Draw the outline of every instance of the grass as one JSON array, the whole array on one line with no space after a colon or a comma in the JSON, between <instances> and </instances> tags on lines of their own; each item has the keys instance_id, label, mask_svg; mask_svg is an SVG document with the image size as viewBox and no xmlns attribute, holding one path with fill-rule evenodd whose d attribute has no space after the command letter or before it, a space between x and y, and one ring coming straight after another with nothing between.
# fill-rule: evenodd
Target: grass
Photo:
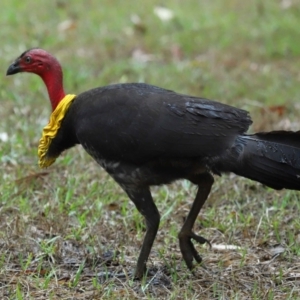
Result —
<instances>
[{"instance_id":1,"label":"grass","mask_svg":"<svg viewBox=\"0 0 300 300\"><path fill-rule=\"evenodd\" d=\"M299 18L299 1L240 1L236 0L196 1L167 0L163 2L175 14L171 21L163 21L154 14L153 9L162 2L154 0L144 2L128 1L38 1L2 0L0 18L2 40L0 60L3 77L0 83L1 108L0 113L0 158L1 164L0 201L0 299L238 299L300 299L300 252L299 193L291 191L275 191L254 182L231 175L217 177L212 192L195 225L195 231L208 238L215 245L232 245L240 247L232 250L196 246L204 260L204 267L198 266L194 277L182 262L177 239L177 235L195 195L195 188L185 181L151 189L162 216L162 221L148 264L156 273L141 282L132 281L131 276L145 230L143 219L118 186L92 160L80 147L69 150L50 168L44 172L38 169L36 152L41 130L48 120L50 109L45 88L38 77L26 74L5 78L5 72L10 62L27 48L38 46L48 50L58 57L64 67L66 91L74 93L116 82L146 82L181 92L219 100L250 111L254 121L251 131L282 129L299 130L300 69Z\"/></svg>"}]
</instances>

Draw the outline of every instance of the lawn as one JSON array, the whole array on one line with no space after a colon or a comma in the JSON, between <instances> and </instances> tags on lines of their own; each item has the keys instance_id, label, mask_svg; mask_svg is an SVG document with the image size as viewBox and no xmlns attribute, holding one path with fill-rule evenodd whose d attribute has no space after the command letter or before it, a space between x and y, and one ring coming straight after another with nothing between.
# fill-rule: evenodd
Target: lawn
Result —
<instances>
[{"instance_id":1,"label":"lawn","mask_svg":"<svg viewBox=\"0 0 300 300\"><path fill-rule=\"evenodd\" d=\"M145 231L143 219L117 184L78 146L64 153L50 169L40 170L37 163L37 148L42 129L48 122L51 109L46 90L39 77L28 74L20 74L10 77L5 76L9 64L26 49L37 46L46 49L58 58L63 66L66 92L76 94L94 87L113 83L145 82L180 92L216 100L249 110L254 122L250 132L284 129L300 130L300 44L299 39L300 17L300 0L273 1L203 0L130 1L112 0L66 1L2 0L0 14L1 35L0 60L2 78L0 82L1 107L0 114L0 175L0 299L291 299L300 299L300 213L299 191L275 191L260 184L231 174L220 177L216 176L212 191L195 224L195 231L211 241L212 249L205 245L196 245L203 259L203 264L196 267L194 275L190 273L181 258L177 236L194 198L196 190L188 181L180 181L168 186L151 188L162 218L159 231L148 264L153 274L140 282L131 278ZM161 8L163 2L167 11Z\"/></svg>"}]
</instances>

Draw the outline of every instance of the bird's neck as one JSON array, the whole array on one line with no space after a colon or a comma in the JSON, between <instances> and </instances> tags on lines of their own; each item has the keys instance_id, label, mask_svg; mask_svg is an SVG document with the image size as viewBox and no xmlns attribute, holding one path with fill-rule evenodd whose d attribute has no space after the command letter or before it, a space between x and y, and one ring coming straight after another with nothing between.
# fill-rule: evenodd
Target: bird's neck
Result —
<instances>
[{"instance_id":1,"label":"bird's neck","mask_svg":"<svg viewBox=\"0 0 300 300\"><path fill-rule=\"evenodd\" d=\"M65 94L63 86L63 76L62 71L60 66L54 66L50 69L46 71L44 74L40 75L44 82L47 88L52 108L53 112L54 111L60 101L64 98Z\"/></svg>"}]
</instances>

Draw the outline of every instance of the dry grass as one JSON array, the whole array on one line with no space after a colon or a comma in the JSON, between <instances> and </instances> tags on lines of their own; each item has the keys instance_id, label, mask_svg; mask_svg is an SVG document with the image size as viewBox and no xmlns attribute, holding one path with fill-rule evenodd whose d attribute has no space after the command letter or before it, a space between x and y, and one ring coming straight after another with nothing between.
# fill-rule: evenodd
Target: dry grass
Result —
<instances>
[{"instance_id":1,"label":"dry grass","mask_svg":"<svg viewBox=\"0 0 300 300\"><path fill-rule=\"evenodd\" d=\"M0 299L300 299L300 250L299 193L291 191L275 191L254 182L231 175L217 178L210 196L196 223L195 230L212 242L214 247L196 246L204 260L202 265L197 267L193 276L182 261L176 237L195 195L195 188L185 181L152 190L163 220L148 264L150 275L141 282L133 281L131 276L145 231L143 220L118 186L78 147L67 152L45 173L37 168L36 149L42 128L47 122L50 109L45 103L46 93L39 79L29 75L17 75L9 78L3 77L0 83L1 106L0 115L0 155L2 180L0 184ZM64 63L66 90L76 93L96 86L117 82L143 81L182 92L216 99L250 110L254 121L251 131L279 129L299 130L299 116L300 46L298 42L299 14L299 1L287 1L241 2L236 0L198 1L165 1L165 5L174 12L174 19L164 22L154 14L153 9L161 1L150 0L139 6L135 1L72 1L12 1L4 0L0 14L2 41L0 61L3 75L12 59L29 47L40 46L54 53Z\"/></svg>"}]
</instances>

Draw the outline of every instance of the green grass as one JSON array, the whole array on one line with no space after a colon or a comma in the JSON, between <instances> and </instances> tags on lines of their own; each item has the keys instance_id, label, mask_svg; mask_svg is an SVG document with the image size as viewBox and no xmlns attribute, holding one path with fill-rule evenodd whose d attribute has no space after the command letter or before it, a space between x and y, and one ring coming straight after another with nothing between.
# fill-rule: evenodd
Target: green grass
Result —
<instances>
[{"instance_id":1,"label":"green grass","mask_svg":"<svg viewBox=\"0 0 300 300\"><path fill-rule=\"evenodd\" d=\"M77 93L98 86L118 82L145 82L181 92L217 100L249 110L254 121L251 131L282 129L300 130L299 111L300 45L299 41L300 13L300 0L286 1L191 0L143 1L38 1L2 0L0 18L2 42L0 60L3 77L0 83L1 108L0 113L0 174L2 178L0 185L0 299L258 299L300 299L300 252L299 193L291 191L274 191L251 181L230 175L217 177L209 199L202 210L195 225L195 231L199 232L213 243L240 246L238 250L219 250L205 246L196 246L203 258L205 269L198 265L194 277L186 268L181 259L177 238L178 233L195 195L195 188L186 181L151 189L162 216L162 222L147 266L157 270L155 275L140 282L132 281L131 276L145 231L143 219L122 191L102 169L79 147L67 151L44 174L37 166L37 147L43 126L47 123L51 111L45 88L38 77L27 74L5 77L5 72L11 61L27 48L39 46L56 55L64 67L66 92ZM174 12L174 18L167 22L161 21L153 12L154 7L162 3ZM71 19L69 30L61 30L61 23ZM125 278L107 277L108 272L115 274L126 273ZM273 107L278 105L284 111L280 116ZM274 256L279 246L284 247L284 252ZM134 24L132 15L140 17L140 23Z\"/></svg>"}]
</instances>

